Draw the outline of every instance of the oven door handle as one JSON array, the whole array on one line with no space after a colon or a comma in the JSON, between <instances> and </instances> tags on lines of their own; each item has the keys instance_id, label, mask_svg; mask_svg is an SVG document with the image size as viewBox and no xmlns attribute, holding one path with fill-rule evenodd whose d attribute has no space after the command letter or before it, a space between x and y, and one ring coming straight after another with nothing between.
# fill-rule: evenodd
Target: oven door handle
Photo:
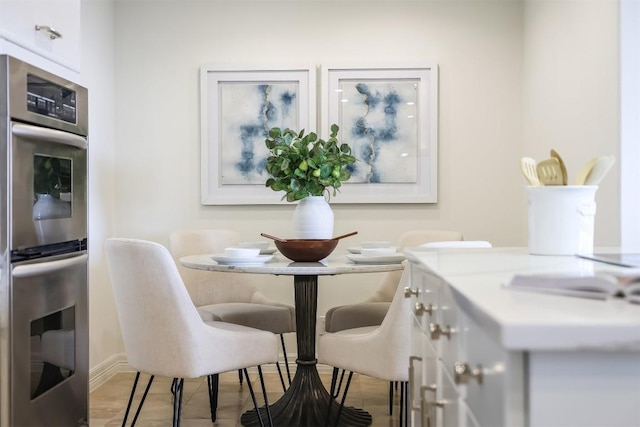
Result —
<instances>
[{"instance_id":1,"label":"oven door handle","mask_svg":"<svg viewBox=\"0 0 640 427\"><path fill-rule=\"evenodd\" d=\"M12 133L16 136L31 139L44 140L50 142L68 145L85 150L87 149L87 142L85 138L78 135L67 132L60 131L43 127L14 123L12 126Z\"/></svg>"},{"instance_id":2,"label":"oven door handle","mask_svg":"<svg viewBox=\"0 0 640 427\"><path fill-rule=\"evenodd\" d=\"M82 264L87 262L88 255L85 253L81 255L63 259L22 265L14 267L12 271L12 276L15 278L20 278L37 276L51 273L65 269L74 266Z\"/></svg>"}]
</instances>

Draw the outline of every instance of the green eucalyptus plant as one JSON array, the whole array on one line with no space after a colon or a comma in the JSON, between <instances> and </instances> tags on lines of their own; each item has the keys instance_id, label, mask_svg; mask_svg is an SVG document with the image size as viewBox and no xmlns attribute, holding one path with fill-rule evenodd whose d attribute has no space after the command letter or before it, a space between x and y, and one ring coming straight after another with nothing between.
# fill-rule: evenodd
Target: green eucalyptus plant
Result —
<instances>
[{"instance_id":1,"label":"green eucalyptus plant","mask_svg":"<svg viewBox=\"0 0 640 427\"><path fill-rule=\"evenodd\" d=\"M309 196L322 196L332 188L334 197L342 183L350 178L351 174L345 167L355 162L355 158L351 154L351 149L347 143L339 144L337 138L339 127L335 123L331 127L331 134L327 140L319 139L316 134L312 132L305 134L304 130L299 132L289 129L282 130L276 127L270 129L268 138L264 141L270 153L266 163L266 170L272 177L267 179L266 186L275 191L284 191L286 200L290 202L303 199Z\"/></svg>"}]
</instances>

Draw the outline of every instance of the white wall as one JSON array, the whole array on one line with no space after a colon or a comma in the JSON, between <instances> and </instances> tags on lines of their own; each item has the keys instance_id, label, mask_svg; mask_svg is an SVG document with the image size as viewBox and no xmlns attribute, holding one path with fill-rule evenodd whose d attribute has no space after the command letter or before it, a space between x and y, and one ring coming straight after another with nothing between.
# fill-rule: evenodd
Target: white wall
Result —
<instances>
[{"instance_id":1,"label":"white wall","mask_svg":"<svg viewBox=\"0 0 640 427\"><path fill-rule=\"evenodd\" d=\"M113 234L115 215L114 207L116 198L115 184L115 116L114 111L115 101L114 78L115 49L114 38L114 5L112 1L104 0L84 0L82 4L82 45L81 84L88 88L89 92L89 201L89 278L90 365L92 369L109 358L123 351L112 293L107 271L104 250L104 239Z\"/></svg>"},{"instance_id":2,"label":"white wall","mask_svg":"<svg viewBox=\"0 0 640 427\"><path fill-rule=\"evenodd\" d=\"M620 8L621 92L621 156L620 163L621 175L620 179L621 187L621 247L626 252L640 252L640 193L637 189L640 185L640 132L640 3L636 0L621 0Z\"/></svg>"},{"instance_id":3,"label":"white wall","mask_svg":"<svg viewBox=\"0 0 640 427\"><path fill-rule=\"evenodd\" d=\"M518 160L523 154L544 157L549 148L557 148L574 169L583 156L605 153L617 139L619 129L609 123L610 94L617 91L617 64L606 60L617 50L615 23L608 18L613 8L605 0L598 1L598 17L589 6L583 14L576 1L557 4L572 34L560 34L568 61L545 57L546 49L553 49L556 40L545 37L543 24L535 19L546 14L552 17L555 2L544 2L548 8L519 1L344 1L329 0L267 1L136 1L115 2L115 130L114 149L105 148L105 167L116 164L115 174L105 170L103 209L94 216L105 215L93 240L113 235L143 238L167 244L168 234L177 228L222 227L239 229L247 240L255 239L261 231L285 236L294 206L201 206L199 201L200 161L198 68L204 64L265 66L292 63L333 64L337 63L397 65L427 60L439 63L439 203L432 205L334 205L337 235L357 229L360 235L340 244L345 247L360 240L393 240L403 231L419 228L460 229L467 239L491 240L496 246L526 246L526 204ZM101 252L93 251L95 280L92 285L92 368L122 350ZM535 95L544 81L530 67L540 65L545 74L552 68L547 59L564 75L575 67L573 60L590 65L580 70L581 81L593 83L590 108L584 122L573 119L572 110L584 110L585 99L561 84L552 88L567 110L557 111ZM331 306L359 300L368 295L379 279L379 275L320 278L319 314ZM601 188L600 194L611 194L612 206L599 209L597 220L597 245L618 244L617 234L603 233L609 223L618 223L617 188ZM263 290L269 297L292 303L293 291L290 278L264 277ZM604 60L587 62L587 53L575 58L568 54L581 49L585 37L598 48L593 53ZM581 149L568 145L577 140L565 138L574 131L585 144ZM575 16L564 13L564 3L574 3ZM548 131L548 123L568 121Z\"/></svg>"},{"instance_id":4,"label":"white wall","mask_svg":"<svg viewBox=\"0 0 640 427\"><path fill-rule=\"evenodd\" d=\"M523 154L539 159L547 157L552 147L563 156L568 169L570 180L574 180L581 166L592 158L603 155L614 155L620 160L619 134L620 100L619 87L620 77L618 40L619 34L617 2L612 0L585 0L577 1L555 0L530 0L525 3L524 16L524 65ZM597 208L595 232L595 245L610 246L620 245L620 180L619 162L602 182L596 196Z\"/></svg>"}]
</instances>

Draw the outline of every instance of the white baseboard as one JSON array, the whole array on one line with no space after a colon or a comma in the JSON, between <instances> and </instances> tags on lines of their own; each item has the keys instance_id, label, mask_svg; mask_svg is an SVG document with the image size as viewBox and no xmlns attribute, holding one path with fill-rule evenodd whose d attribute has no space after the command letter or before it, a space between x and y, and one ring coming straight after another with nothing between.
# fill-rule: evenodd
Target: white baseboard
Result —
<instances>
[{"instance_id":1,"label":"white baseboard","mask_svg":"<svg viewBox=\"0 0 640 427\"><path fill-rule=\"evenodd\" d=\"M115 354L97 366L90 370L89 375L89 391L91 392L106 382L118 373L123 372L131 371L128 365L126 355L122 353L120 354Z\"/></svg>"},{"instance_id":2,"label":"white baseboard","mask_svg":"<svg viewBox=\"0 0 640 427\"><path fill-rule=\"evenodd\" d=\"M90 370L89 375L89 391L91 392L96 389L117 374L123 372L130 372L132 371L127 362L126 354L122 353L112 356L97 366ZM295 362L297 355L293 354L288 354L289 369L293 373L296 367ZM263 366L263 372L268 373L277 373L275 365L271 364ZM317 368L320 373L331 373L331 367L318 364ZM283 365L284 363L284 357L280 356L280 363L283 373L285 372Z\"/></svg>"}]
</instances>

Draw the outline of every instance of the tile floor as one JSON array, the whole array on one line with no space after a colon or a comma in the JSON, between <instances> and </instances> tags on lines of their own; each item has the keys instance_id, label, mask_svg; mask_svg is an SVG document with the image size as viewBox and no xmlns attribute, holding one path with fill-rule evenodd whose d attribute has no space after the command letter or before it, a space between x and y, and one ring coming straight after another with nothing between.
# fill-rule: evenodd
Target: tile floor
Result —
<instances>
[{"instance_id":1,"label":"tile floor","mask_svg":"<svg viewBox=\"0 0 640 427\"><path fill-rule=\"evenodd\" d=\"M181 426L188 427L240 427L239 416L253 407L246 384L240 387L237 373L228 373L220 375L219 401L217 422L211 424L210 417L206 378L186 380L185 385ZM92 392L90 396L90 427L112 427L121 426L135 373L120 373ZM364 376L354 374L346 405L363 408L372 414L372 427L393 427L399 425L397 404L399 392L395 393L396 404L393 417L388 415L388 382ZM172 404L170 391L171 379L159 377L155 379L136 425L143 427L160 427L171 426ZM265 373L265 380L269 402L273 403L282 395L282 389L277 373ZM141 395L149 377L142 374L137 388ZM330 373L321 373L321 377L326 387L330 385ZM260 389L256 373L250 374L255 389ZM257 393L258 403L264 402L261 393ZM128 423L132 420L134 409L131 410Z\"/></svg>"}]
</instances>

